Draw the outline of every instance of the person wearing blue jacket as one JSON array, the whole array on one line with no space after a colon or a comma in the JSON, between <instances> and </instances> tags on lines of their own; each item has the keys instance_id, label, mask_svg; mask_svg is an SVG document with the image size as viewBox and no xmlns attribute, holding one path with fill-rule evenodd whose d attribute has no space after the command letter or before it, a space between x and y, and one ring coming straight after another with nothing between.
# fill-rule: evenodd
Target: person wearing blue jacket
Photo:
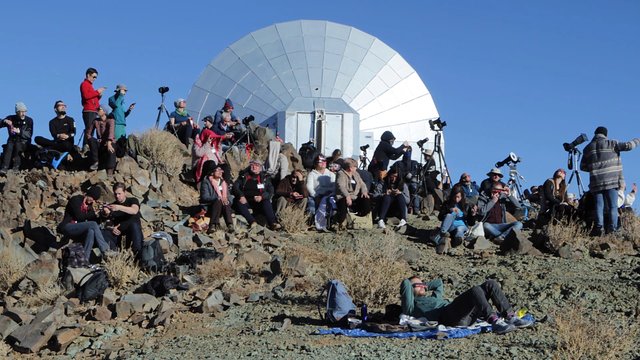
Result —
<instances>
[{"instance_id":1,"label":"person wearing blue jacket","mask_svg":"<svg viewBox=\"0 0 640 360\"><path fill-rule=\"evenodd\" d=\"M116 86L115 94L108 99L108 104L112 109L112 113L114 117L115 121L115 139L116 141L122 137L126 137L126 119L134 108L135 104L130 104L127 110L124 109L124 104L125 96L128 90L125 84L120 84Z\"/></svg>"}]
</instances>

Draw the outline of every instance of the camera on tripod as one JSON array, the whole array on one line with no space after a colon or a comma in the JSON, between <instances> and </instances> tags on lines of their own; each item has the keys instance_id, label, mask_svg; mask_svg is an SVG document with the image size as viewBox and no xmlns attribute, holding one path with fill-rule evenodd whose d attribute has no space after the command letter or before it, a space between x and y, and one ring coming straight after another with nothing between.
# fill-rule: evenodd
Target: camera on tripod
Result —
<instances>
[{"instance_id":1,"label":"camera on tripod","mask_svg":"<svg viewBox=\"0 0 640 360\"><path fill-rule=\"evenodd\" d=\"M499 168L505 165L514 165L523 160L514 153L515 152L510 152L508 156L503 160L496 163L495 164L495 168Z\"/></svg>"},{"instance_id":2,"label":"camera on tripod","mask_svg":"<svg viewBox=\"0 0 640 360\"><path fill-rule=\"evenodd\" d=\"M255 120L255 116L254 118L253 114L242 119L242 123L246 126L250 126L248 125Z\"/></svg>"},{"instance_id":3,"label":"camera on tripod","mask_svg":"<svg viewBox=\"0 0 640 360\"><path fill-rule=\"evenodd\" d=\"M365 144L367 145L360 146L360 150L364 152L368 151L367 150L370 146L369 144Z\"/></svg>"},{"instance_id":4,"label":"camera on tripod","mask_svg":"<svg viewBox=\"0 0 640 360\"><path fill-rule=\"evenodd\" d=\"M168 92L169 92L169 87L165 86L162 86L158 88L158 90L160 94L164 94Z\"/></svg>"},{"instance_id":5,"label":"camera on tripod","mask_svg":"<svg viewBox=\"0 0 640 360\"><path fill-rule=\"evenodd\" d=\"M429 141L428 137L426 138L425 138L421 140L417 141L417 145L421 148L423 147L425 143Z\"/></svg>"},{"instance_id":6,"label":"camera on tripod","mask_svg":"<svg viewBox=\"0 0 640 360\"><path fill-rule=\"evenodd\" d=\"M570 152L574 151L578 145L579 145L589 140L585 133L581 133L577 138L570 143L563 143L563 147L565 151Z\"/></svg>"},{"instance_id":7,"label":"camera on tripod","mask_svg":"<svg viewBox=\"0 0 640 360\"><path fill-rule=\"evenodd\" d=\"M447 126L447 122L446 121L442 121L440 120L442 119L438 118L434 120L429 120L429 124L432 131L440 131L445 127Z\"/></svg>"}]
</instances>

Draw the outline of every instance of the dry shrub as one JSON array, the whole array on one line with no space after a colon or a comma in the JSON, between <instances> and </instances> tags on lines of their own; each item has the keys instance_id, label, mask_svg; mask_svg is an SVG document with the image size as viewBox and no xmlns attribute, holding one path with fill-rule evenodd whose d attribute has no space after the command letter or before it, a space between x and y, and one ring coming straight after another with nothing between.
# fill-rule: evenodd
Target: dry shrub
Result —
<instances>
[{"instance_id":1,"label":"dry shrub","mask_svg":"<svg viewBox=\"0 0 640 360\"><path fill-rule=\"evenodd\" d=\"M140 270L135 261L135 256L130 248L118 252L115 256L106 258L105 263L105 267L112 287L116 290L124 290L130 285L136 282L141 273Z\"/></svg>"},{"instance_id":2,"label":"dry shrub","mask_svg":"<svg viewBox=\"0 0 640 360\"><path fill-rule=\"evenodd\" d=\"M12 357L9 356L12 350L11 346L5 342L1 340L0 341L0 358L7 358L11 359Z\"/></svg>"},{"instance_id":3,"label":"dry shrub","mask_svg":"<svg viewBox=\"0 0 640 360\"><path fill-rule=\"evenodd\" d=\"M367 303L370 307L383 307L388 304L397 302L400 281L410 274L411 270L407 263L401 257L401 251L399 247L399 237L394 231L380 236L373 236L369 233L365 233L353 239L353 242L346 242L328 256L326 260L320 265L324 270L325 279L340 279L347 287L354 301Z\"/></svg>"},{"instance_id":4,"label":"dry shrub","mask_svg":"<svg viewBox=\"0 0 640 360\"><path fill-rule=\"evenodd\" d=\"M26 274L27 267L22 258L14 254L13 248L10 246L0 249L0 292L5 292L17 281L25 276Z\"/></svg>"},{"instance_id":5,"label":"dry shrub","mask_svg":"<svg viewBox=\"0 0 640 360\"><path fill-rule=\"evenodd\" d=\"M20 305L28 308L32 307L36 307L53 304L57 299L65 293L65 289L60 286L57 282L53 281L42 286L37 288L35 292L28 294L24 296L19 299L19 303Z\"/></svg>"},{"instance_id":6,"label":"dry shrub","mask_svg":"<svg viewBox=\"0 0 640 360\"><path fill-rule=\"evenodd\" d=\"M307 215L304 209L300 207L289 204L278 214L279 221L283 228L287 233L292 234L303 232L307 229Z\"/></svg>"},{"instance_id":7,"label":"dry shrub","mask_svg":"<svg viewBox=\"0 0 640 360\"><path fill-rule=\"evenodd\" d=\"M237 277L238 273L235 263L221 259L216 259L214 260L207 261L197 267L197 273L205 284L211 285L218 284L226 280Z\"/></svg>"},{"instance_id":8,"label":"dry shrub","mask_svg":"<svg viewBox=\"0 0 640 360\"><path fill-rule=\"evenodd\" d=\"M636 248L640 248L640 218L635 213L631 212L624 212L621 218L623 231L622 233L626 240L632 242Z\"/></svg>"},{"instance_id":9,"label":"dry shrub","mask_svg":"<svg viewBox=\"0 0 640 360\"><path fill-rule=\"evenodd\" d=\"M168 132L155 129L151 129L143 133L139 138L139 149L142 155L149 160L152 166L157 168L169 175L174 176L178 175L181 171L185 158L189 156L184 145L172 134Z\"/></svg>"},{"instance_id":10,"label":"dry shrub","mask_svg":"<svg viewBox=\"0 0 640 360\"><path fill-rule=\"evenodd\" d=\"M551 222L547 228L547 234L552 247L557 250L565 244L571 245L575 247L583 247L588 248L593 240L588 236L588 232L581 223L569 220L563 220L559 222Z\"/></svg>"},{"instance_id":11,"label":"dry shrub","mask_svg":"<svg viewBox=\"0 0 640 360\"><path fill-rule=\"evenodd\" d=\"M638 326L633 323L626 323L624 318L617 320L606 314L595 311L586 311L581 305L567 306L559 310L556 314L557 342L557 350L554 354L554 358L559 359L612 359L625 358L633 348L638 334Z\"/></svg>"}]
</instances>

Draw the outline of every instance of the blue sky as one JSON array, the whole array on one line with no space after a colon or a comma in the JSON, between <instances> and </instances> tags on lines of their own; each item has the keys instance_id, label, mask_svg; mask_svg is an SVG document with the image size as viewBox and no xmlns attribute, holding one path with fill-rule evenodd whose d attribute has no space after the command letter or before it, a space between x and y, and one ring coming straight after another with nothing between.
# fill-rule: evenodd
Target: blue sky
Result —
<instances>
[{"instance_id":1,"label":"blue sky","mask_svg":"<svg viewBox=\"0 0 640 360\"><path fill-rule=\"evenodd\" d=\"M591 138L597 125L608 126L610 138L626 141L640 134L640 1L592 1L366 1L242 1L228 2L194 1L172 2L167 1L91 3L76 1L49 2L24 0L3 4L3 23L0 40L3 49L0 61L0 115L13 114L15 101L24 101L36 123L35 134L48 136L47 123L54 116L53 105L58 98L69 104L69 114L81 123L79 87L87 67L92 66L101 71L96 86L107 86L109 95L121 81L130 87L126 103L137 102L136 109L128 119L130 130L141 132L154 125L160 98L157 88L162 85L170 86L169 100L187 96L192 85L206 65L226 47L248 33L278 22L301 19L327 20L355 27L380 39L399 53L414 67L430 90L442 119L448 122L445 132L447 162L455 179L465 170L480 182L492 165L512 151L524 158L518 169L526 179L525 186L540 184L559 167L566 167L567 155L561 145L583 132ZM622 155L627 182L640 182L640 149ZM2 130L0 140L4 143L7 134ZM588 185L588 174L582 173L583 181ZM576 193L575 180L570 190Z\"/></svg>"}]
</instances>

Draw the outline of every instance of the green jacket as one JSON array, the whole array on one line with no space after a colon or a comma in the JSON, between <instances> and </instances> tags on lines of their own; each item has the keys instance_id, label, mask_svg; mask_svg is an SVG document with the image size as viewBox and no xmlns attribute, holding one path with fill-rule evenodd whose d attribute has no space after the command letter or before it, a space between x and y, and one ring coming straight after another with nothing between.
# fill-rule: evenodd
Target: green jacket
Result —
<instances>
[{"instance_id":1,"label":"green jacket","mask_svg":"<svg viewBox=\"0 0 640 360\"><path fill-rule=\"evenodd\" d=\"M431 296L424 296L414 297L413 288L409 279L406 279L402 282L400 290L401 296L402 314L409 315L415 317L425 317L431 321L438 321L442 308L449 304L448 300L444 299L444 287L442 279L438 278L427 283L427 291L432 291Z\"/></svg>"}]
</instances>

